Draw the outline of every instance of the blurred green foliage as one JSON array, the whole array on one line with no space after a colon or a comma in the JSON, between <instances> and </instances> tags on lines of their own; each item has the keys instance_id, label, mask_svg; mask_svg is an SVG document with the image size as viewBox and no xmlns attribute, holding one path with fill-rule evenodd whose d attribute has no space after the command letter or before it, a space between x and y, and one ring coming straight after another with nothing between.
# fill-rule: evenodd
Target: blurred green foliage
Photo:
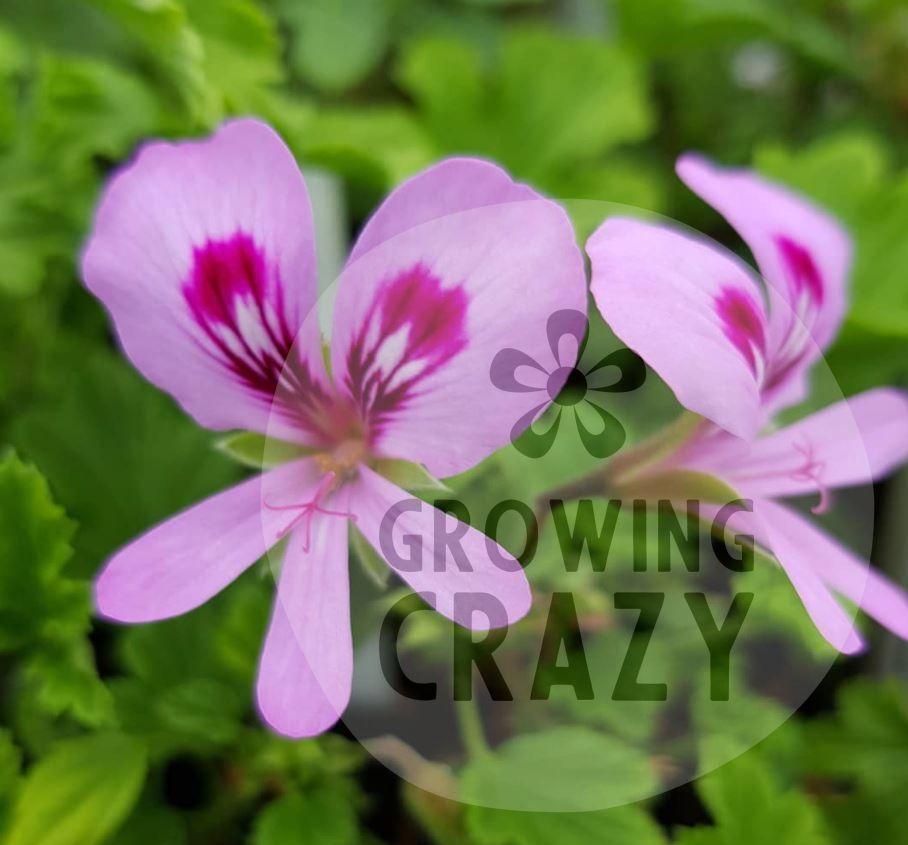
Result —
<instances>
[{"instance_id":1,"label":"blurred green foliage","mask_svg":"<svg viewBox=\"0 0 908 845\"><path fill-rule=\"evenodd\" d=\"M103 180L147 137L203 134L228 115L255 114L277 126L304 166L323 168L341 183L350 213L342 237L350 235L385 191L441 155L486 155L555 197L631 204L675 216L744 252L725 224L674 180L673 159L684 149L700 149L726 163L751 165L823 202L847 223L857 243L852 310L829 361L847 393L908 377L908 8L896 0L6 0L0 7L0 425L10 450L0 460L0 647L4 730L0 731L0 841L14 845L176 845L213 842L279 845L413 841L415 827L442 845L572 845L578 843L717 845L855 845L869 841L905 842L899 799L907 783L908 691L902 683L859 679L838 687L839 704L825 716L793 719L757 749L703 778L685 799L701 823L683 826L655 802L587 813L524 813L457 804L402 787L409 816L381 840L362 822L382 809L364 785L365 754L339 734L293 743L266 733L252 714L251 685L272 591L270 579L252 570L207 606L181 619L125 630L90 619L90 578L112 549L154 523L240 476L223 451L256 449L256 443L227 444L222 450L115 353L103 312L78 284L78 254ZM558 768L567 797L586 789L639 788L660 773L640 748L665 720L661 708L605 702L601 712L583 711L584 726L526 733L471 761L453 776L464 798L551 788L546 769ZM557 474L584 461L574 441L564 438L543 462L501 455L455 483L478 513L498 491L518 484L531 496L562 480ZM784 578L766 568L734 578L737 587L773 597L753 623L818 660L828 657ZM756 691L709 734L732 742L736 725L778 724L777 704ZM542 590L558 589L557 539L545 531L532 575ZM427 615L405 642L430 654L445 624ZM610 601L589 577L579 611L602 617ZM648 670L679 680L688 671L654 647ZM689 719L716 719L699 705L695 688ZM589 654L591 665L611 673L608 654ZM701 747L702 760L725 760L720 747ZM369 557L354 538L354 556Z\"/></svg>"}]
</instances>

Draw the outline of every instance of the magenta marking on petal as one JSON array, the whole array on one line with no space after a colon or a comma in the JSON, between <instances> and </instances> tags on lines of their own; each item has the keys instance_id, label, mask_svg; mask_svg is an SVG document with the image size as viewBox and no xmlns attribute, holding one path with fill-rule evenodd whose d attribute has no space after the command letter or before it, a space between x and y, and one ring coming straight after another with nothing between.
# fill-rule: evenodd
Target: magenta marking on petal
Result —
<instances>
[{"instance_id":1,"label":"magenta marking on petal","mask_svg":"<svg viewBox=\"0 0 908 845\"><path fill-rule=\"evenodd\" d=\"M182 289L191 314L204 334L203 347L244 385L269 402L273 402L302 428L329 440L334 425L329 421L333 404L325 389L294 351L295 328L287 317L278 267L269 263L263 251L248 234L240 231L225 239L210 239L194 249L192 269Z\"/></svg>"},{"instance_id":2,"label":"magenta marking on petal","mask_svg":"<svg viewBox=\"0 0 908 845\"><path fill-rule=\"evenodd\" d=\"M415 395L419 383L464 349L467 343L465 327L468 298L461 285L443 287L441 280L422 263L418 263L383 283L347 353L347 372L345 383L367 423L370 437L378 433L391 414L403 407Z\"/></svg>"},{"instance_id":3,"label":"magenta marking on petal","mask_svg":"<svg viewBox=\"0 0 908 845\"><path fill-rule=\"evenodd\" d=\"M717 313L722 321L725 335L744 357L755 376L759 376L766 352L766 343L763 314L757 303L749 296L738 288L726 287L715 299Z\"/></svg>"},{"instance_id":4,"label":"magenta marking on petal","mask_svg":"<svg viewBox=\"0 0 908 845\"><path fill-rule=\"evenodd\" d=\"M781 255L794 296L795 303L802 293L806 293L817 307L822 304L824 297L824 287L821 274L809 251L802 245L783 234L775 237L775 242Z\"/></svg>"}]
</instances>

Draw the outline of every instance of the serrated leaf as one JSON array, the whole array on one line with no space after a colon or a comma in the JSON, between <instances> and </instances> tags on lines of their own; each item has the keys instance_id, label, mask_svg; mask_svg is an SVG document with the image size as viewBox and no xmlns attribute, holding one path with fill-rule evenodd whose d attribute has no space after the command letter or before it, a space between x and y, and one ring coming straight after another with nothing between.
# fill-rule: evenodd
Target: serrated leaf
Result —
<instances>
[{"instance_id":1,"label":"serrated leaf","mask_svg":"<svg viewBox=\"0 0 908 845\"><path fill-rule=\"evenodd\" d=\"M514 809L568 812L580 812L620 805L649 796L655 787L655 770L650 760L641 751L610 736L579 727L561 727L515 737L491 753L471 760L461 775L462 798L471 803Z\"/></svg>"},{"instance_id":2,"label":"serrated leaf","mask_svg":"<svg viewBox=\"0 0 908 845\"><path fill-rule=\"evenodd\" d=\"M281 464L313 454L313 450L303 446L279 440L254 432L237 432L218 439L215 443L215 448L241 465L258 470L273 468Z\"/></svg>"},{"instance_id":3,"label":"serrated leaf","mask_svg":"<svg viewBox=\"0 0 908 845\"><path fill-rule=\"evenodd\" d=\"M239 479L237 467L210 447L210 435L186 418L165 395L150 386L124 362L105 353L85 354L77 369L68 373L59 390L18 418L11 437L24 454L40 464L68 512L81 524L74 540L74 571L87 575L93 573L110 553L151 526Z\"/></svg>"},{"instance_id":4,"label":"serrated leaf","mask_svg":"<svg viewBox=\"0 0 908 845\"><path fill-rule=\"evenodd\" d=\"M94 845L103 841L125 818L138 797L145 775L147 763L142 746L133 739L121 734L110 733L92 735L59 743L28 772L14 809L6 845Z\"/></svg>"},{"instance_id":5,"label":"serrated leaf","mask_svg":"<svg viewBox=\"0 0 908 845\"><path fill-rule=\"evenodd\" d=\"M72 552L69 542L75 526L51 498L47 483L39 472L10 453L0 460L0 651L7 651L31 645L46 639L57 639L81 633L88 628L89 613L87 585L63 576L63 568Z\"/></svg>"}]
</instances>

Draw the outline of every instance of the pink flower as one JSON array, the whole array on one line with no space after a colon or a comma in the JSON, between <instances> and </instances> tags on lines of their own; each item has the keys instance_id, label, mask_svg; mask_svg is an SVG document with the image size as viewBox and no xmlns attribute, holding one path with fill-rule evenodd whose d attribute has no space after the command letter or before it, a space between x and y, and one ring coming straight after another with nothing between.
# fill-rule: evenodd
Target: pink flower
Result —
<instances>
[{"instance_id":1,"label":"pink flower","mask_svg":"<svg viewBox=\"0 0 908 845\"><path fill-rule=\"evenodd\" d=\"M800 197L745 170L723 170L696 156L681 157L677 171L686 184L723 214L751 248L767 285L764 291L744 264L695 236L665 226L618 218L608 219L586 243L592 263L592 293L601 312L616 334L660 375L685 407L706 418L691 437L671 454L642 470L648 476L681 468L717 476L753 504L753 513L742 513L729 525L746 533L775 554L821 633L839 650L850 653L862 648L862 639L835 594L846 597L899 636L908 639L908 597L814 524L775 499L813 493L820 494L815 513L826 509L830 489L876 481L908 459L908 394L891 389L875 389L835 404L792 425L756 438L776 411L805 397L809 370L835 336L844 315L851 248L849 238L836 221Z\"/></svg>"},{"instance_id":2,"label":"pink flower","mask_svg":"<svg viewBox=\"0 0 908 845\"><path fill-rule=\"evenodd\" d=\"M545 358L547 318L558 309L586 310L582 259L564 211L486 161L450 159L408 180L386 199L359 236L338 283L327 371L315 311L317 290L312 218L306 187L291 153L271 129L255 120L237 120L202 141L149 144L111 181L101 202L83 260L84 282L109 310L125 354L151 382L170 393L199 424L215 430L246 429L293 441L314 452L203 501L147 532L114 555L97 578L94 595L99 613L121 622L147 622L177 615L201 605L289 534L274 610L259 666L257 701L262 717L275 730L291 736L315 735L333 725L349 701L352 673L348 586L348 520L352 520L378 552L410 548L410 565L397 567L401 576L437 610L462 625L485 628L514 622L530 608L530 586L516 561L483 535L424 503L419 510L394 507L411 497L373 469L376 458L391 457L422 463L437 477L462 472L508 442L513 420L526 411L526 398L494 389L489 380L490 362L499 349L515 344ZM476 619L455 600L462 593L486 593L501 602L502 618ZM422 566L411 566L416 540L421 543Z\"/></svg>"}]
</instances>

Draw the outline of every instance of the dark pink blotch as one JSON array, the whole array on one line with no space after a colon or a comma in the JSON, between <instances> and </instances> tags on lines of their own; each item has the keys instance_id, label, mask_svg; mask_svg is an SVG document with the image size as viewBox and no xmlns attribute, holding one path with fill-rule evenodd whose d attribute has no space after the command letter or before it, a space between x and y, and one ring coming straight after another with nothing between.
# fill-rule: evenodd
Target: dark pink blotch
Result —
<instances>
[{"instance_id":1,"label":"dark pink blotch","mask_svg":"<svg viewBox=\"0 0 908 845\"><path fill-rule=\"evenodd\" d=\"M327 439L331 433L325 409L331 405L330 398L320 382L312 376L308 366L293 350L297 327L291 323L286 311L278 268L267 257L249 234L240 231L225 239L210 239L193 250L192 269L182 288L190 312L203 334L203 348L231 372L237 379L267 402L272 403L303 429ZM262 328L261 337L247 338L240 327L237 313L240 308L251 309L256 323Z\"/></svg>"},{"instance_id":2,"label":"dark pink blotch","mask_svg":"<svg viewBox=\"0 0 908 845\"><path fill-rule=\"evenodd\" d=\"M779 235L774 239L778 248L790 282L796 295L806 292L813 302L817 305L822 304L824 296L824 288L821 274L809 251L802 245L787 236Z\"/></svg>"},{"instance_id":3,"label":"dark pink blotch","mask_svg":"<svg viewBox=\"0 0 908 845\"><path fill-rule=\"evenodd\" d=\"M757 352L763 358L766 353L766 340L763 314L754 299L737 288L727 287L722 290L715 300L717 312L722 322L725 335L745 359L754 375L758 374Z\"/></svg>"},{"instance_id":4,"label":"dark pink blotch","mask_svg":"<svg viewBox=\"0 0 908 845\"><path fill-rule=\"evenodd\" d=\"M403 407L416 393L418 384L461 351L467 344L465 325L468 300L465 290L459 285L443 287L441 281L421 262L397 274L381 286L347 354L347 374L345 383L367 423L370 436L375 436L380 431L388 416ZM399 361L387 372L378 365L376 355L385 340L404 328L407 332L405 348ZM397 378L403 368L418 360L419 368L402 378Z\"/></svg>"}]
</instances>

